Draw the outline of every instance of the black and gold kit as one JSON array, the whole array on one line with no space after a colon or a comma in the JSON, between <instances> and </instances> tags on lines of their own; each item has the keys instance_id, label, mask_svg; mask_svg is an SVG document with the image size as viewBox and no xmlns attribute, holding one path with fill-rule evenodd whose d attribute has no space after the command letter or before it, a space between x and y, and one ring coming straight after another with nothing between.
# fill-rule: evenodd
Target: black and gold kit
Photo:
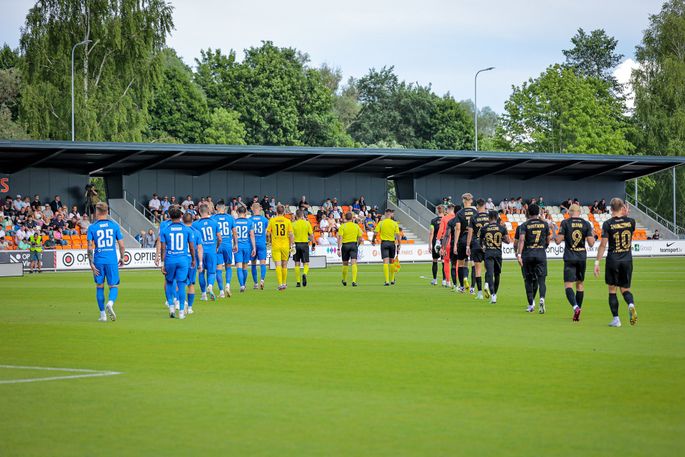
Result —
<instances>
[{"instance_id":1,"label":"black and gold kit","mask_svg":"<svg viewBox=\"0 0 685 457\"><path fill-rule=\"evenodd\" d=\"M564 253L564 282L569 282L584 281L586 269L586 261L587 257L586 244L586 238L593 235L593 230L591 224L587 221L579 217L571 217L562 221L560 226L559 235L563 235L565 244Z\"/></svg>"},{"instance_id":2,"label":"black and gold kit","mask_svg":"<svg viewBox=\"0 0 685 457\"><path fill-rule=\"evenodd\" d=\"M602 238L608 239L608 253L606 258L605 277L605 284L625 288L630 288L632 279L632 271L633 267L632 258L632 237L636 227L635 219L627 217L613 217L604 222L602 229Z\"/></svg>"},{"instance_id":3,"label":"black and gold kit","mask_svg":"<svg viewBox=\"0 0 685 457\"><path fill-rule=\"evenodd\" d=\"M454 228L456 228L456 223L460 223L460 231L459 238L457 241L457 251L456 260L465 260L469 257L466 254L467 230L472 218L478 213L474 207L467 207L458 211L454 220Z\"/></svg>"},{"instance_id":4,"label":"black and gold kit","mask_svg":"<svg viewBox=\"0 0 685 457\"><path fill-rule=\"evenodd\" d=\"M489 217L487 212L478 212L471 219L469 225L473 232L470 249L471 251L471 260L475 262L484 262L484 253L479 240L482 227L483 227L489 223Z\"/></svg>"}]
</instances>

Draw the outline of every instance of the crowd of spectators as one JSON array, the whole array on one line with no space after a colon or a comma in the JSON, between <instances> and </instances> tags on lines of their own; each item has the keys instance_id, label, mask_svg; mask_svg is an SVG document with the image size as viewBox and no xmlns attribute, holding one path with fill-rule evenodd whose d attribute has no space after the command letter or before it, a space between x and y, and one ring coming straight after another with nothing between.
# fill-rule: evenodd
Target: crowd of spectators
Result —
<instances>
[{"instance_id":1,"label":"crowd of spectators","mask_svg":"<svg viewBox=\"0 0 685 457\"><path fill-rule=\"evenodd\" d=\"M42 201L40 195L34 195L33 199L19 195L13 198L8 195L0 203L0 250L7 249L12 245L20 249L29 249L32 235L40 236L41 247L52 248L69 244L63 237L85 233L90 223L89 216L81 214L77 206L67 207L62 201L60 196L56 195L52 201Z\"/></svg>"}]
</instances>

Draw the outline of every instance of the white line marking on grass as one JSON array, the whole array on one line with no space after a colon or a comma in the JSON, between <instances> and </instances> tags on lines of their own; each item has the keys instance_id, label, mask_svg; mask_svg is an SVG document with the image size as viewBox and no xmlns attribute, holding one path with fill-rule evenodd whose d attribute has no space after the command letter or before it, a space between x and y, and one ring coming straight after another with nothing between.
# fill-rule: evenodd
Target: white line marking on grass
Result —
<instances>
[{"instance_id":1,"label":"white line marking on grass","mask_svg":"<svg viewBox=\"0 0 685 457\"><path fill-rule=\"evenodd\" d=\"M68 368L48 367L28 366L6 365L0 365L0 369L4 368L9 369L20 369L27 370L50 371L72 372L80 374L34 378L30 378L3 380L0 380L0 384L10 384L36 382L47 381L73 379L95 377L112 376L122 374L121 372L97 370Z\"/></svg>"}]
</instances>

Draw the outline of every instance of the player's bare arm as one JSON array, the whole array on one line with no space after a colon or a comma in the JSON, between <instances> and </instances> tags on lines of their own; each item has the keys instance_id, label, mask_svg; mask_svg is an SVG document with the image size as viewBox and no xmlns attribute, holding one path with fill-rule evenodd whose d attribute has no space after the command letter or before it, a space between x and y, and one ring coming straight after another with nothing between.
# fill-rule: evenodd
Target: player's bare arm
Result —
<instances>
[{"instance_id":1,"label":"player's bare arm","mask_svg":"<svg viewBox=\"0 0 685 457\"><path fill-rule=\"evenodd\" d=\"M470 258L471 252L470 248L474 230L473 229L470 225L467 229L467 236L466 249L466 253Z\"/></svg>"},{"instance_id":2,"label":"player's bare arm","mask_svg":"<svg viewBox=\"0 0 685 457\"><path fill-rule=\"evenodd\" d=\"M236 253L238 250L237 239L238 238L237 233L237 229L234 227L233 226L232 232L233 236L232 237L232 244L233 244L232 248L234 253Z\"/></svg>"},{"instance_id":3,"label":"player's bare arm","mask_svg":"<svg viewBox=\"0 0 685 457\"><path fill-rule=\"evenodd\" d=\"M202 272L203 270L203 265L202 261L204 253L204 249L201 243L196 244L197 254L197 258L199 259L198 268L198 272Z\"/></svg>"},{"instance_id":4,"label":"player's bare arm","mask_svg":"<svg viewBox=\"0 0 685 457\"><path fill-rule=\"evenodd\" d=\"M90 267L94 275L99 275L99 271L95 266L93 262L93 258L95 246L95 244L93 240L89 240L88 243L88 247L87 254Z\"/></svg>"},{"instance_id":5,"label":"player's bare arm","mask_svg":"<svg viewBox=\"0 0 685 457\"><path fill-rule=\"evenodd\" d=\"M123 267L124 265L125 246L122 238L121 240L117 240L117 242L119 249L120 255L118 265L119 263L119 267Z\"/></svg>"},{"instance_id":6,"label":"player's bare arm","mask_svg":"<svg viewBox=\"0 0 685 457\"><path fill-rule=\"evenodd\" d=\"M161 273L166 276L165 260L166 250L166 243L162 242L160 242L161 254L161 263L162 261Z\"/></svg>"},{"instance_id":7,"label":"player's bare arm","mask_svg":"<svg viewBox=\"0 0 685 457\"><path fill-rule=\"evenodd\" d=\"M250 231L251 251L251 257L254 257L256 253L256 246L255 235L253 230Z\"/></svg>"},{"instance_id":8,"label":"player's bare arm","mask_svg":"<svg viewBox=\"0 0 685 457\"><path fill-rule=\"evenodd\" d=\"M196 248L194 243L190 241L189 240L188 244L191 257L191 268L195 268L196 264Z\"/></svg>"},{"instance_id":9,"label":"player's bare arm","mask_svg":"<svg viewBox=\"0 0 685 457\"><path fill-rule=\"evenodd\" d=\"M608 241L608 239L606 238L602 238L600 245L598 249L597 256L594 265L594 273L596 277L599 277L600 273L600 264L605 252Z\"/></svg>"}]
</instances>

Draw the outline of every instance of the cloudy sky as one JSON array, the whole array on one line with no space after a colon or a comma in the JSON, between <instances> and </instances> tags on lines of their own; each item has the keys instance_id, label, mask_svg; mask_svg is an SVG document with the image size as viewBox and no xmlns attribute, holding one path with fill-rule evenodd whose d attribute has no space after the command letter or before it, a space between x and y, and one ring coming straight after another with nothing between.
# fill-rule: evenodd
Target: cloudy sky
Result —
<instances>
[{"instance_id":1,"label":"cloudy sky","mask_svg":"<svg viewBox=\"0 0 685 457\"><path fill-rule=\"evenodd\" d=\"M319 0L261 0L241 1L219 0L172 0L176 29L168 41L191 66L202 48L236 49L241 57L243 48L259 45L262 40L270 40L281 46L292 46L309 54L313 65L324 63L341 68L346 77L363 75L371 67L394 65L401 79L431 85L439 95L449 91L458 99L473 98L473 74L481 67L495 66L496 70L479 76L479 106L489 105L500 112L511 91L511 87L537 75L549 65L563 60L562 49L570 48L570 40L579 26L588 31L600 27L619 40L619 51L630 60L648 22L648 17L661 9L662 0L411 0L348 0L344 3ZM0 0L0 41L16 46L26 13L35 0ZM628 61L621 68L620 75L628 75L632 62Z\"/></svg>"}]
</instances>

